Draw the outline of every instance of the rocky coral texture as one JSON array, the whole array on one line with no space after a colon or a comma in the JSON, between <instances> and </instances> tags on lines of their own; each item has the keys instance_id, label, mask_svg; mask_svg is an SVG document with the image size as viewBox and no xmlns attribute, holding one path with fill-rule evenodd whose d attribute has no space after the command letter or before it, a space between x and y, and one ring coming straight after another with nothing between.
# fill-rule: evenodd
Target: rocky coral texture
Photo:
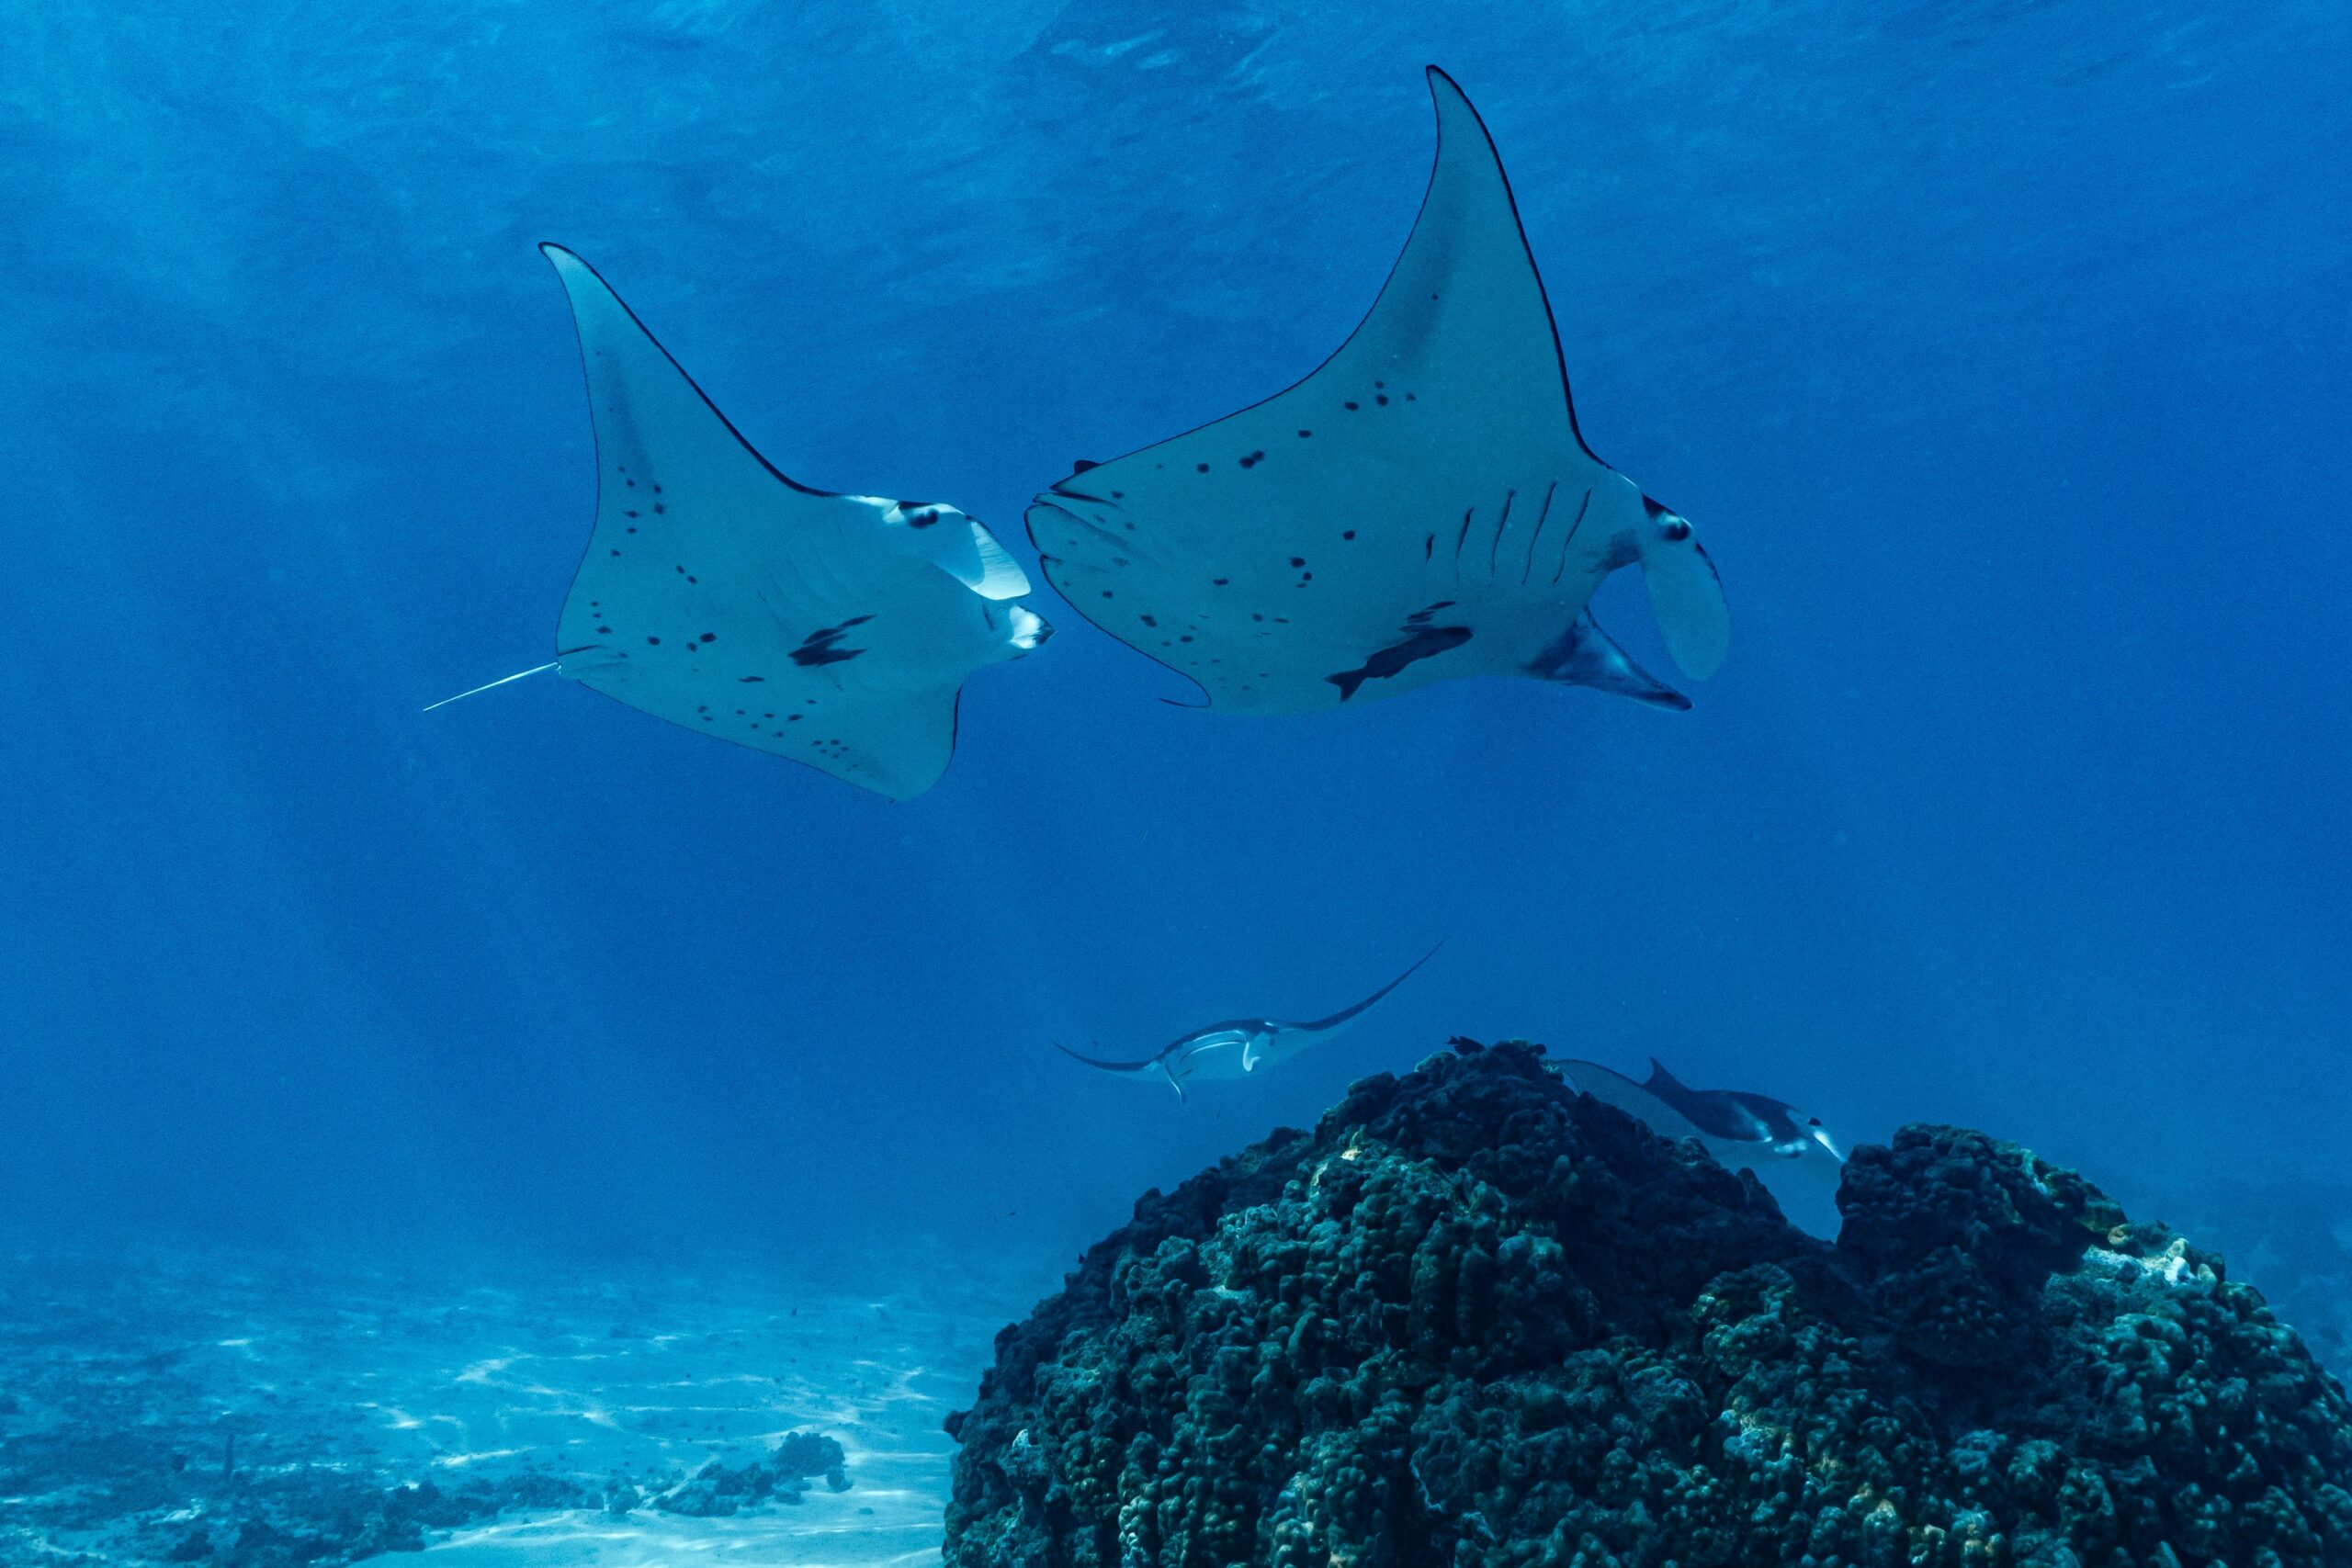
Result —
<instances>
[{"instance_id":1,"label":"rocky coral texture","mask_svg":"<svg viewBox=\"0 0 2352 1568\"><path fill-rule=\"evenodd\" d=\"M1409 1076L1363 1081L1310 1133L1284 1131L1137 1209L1027 1321L1004 1330L975 1407L948 1421L959 1443L945 1557L956 1568L1426 1568L1430 1565L1971 1565L2051 1568L2352 1563L2352 1408L2256 1291L2161 1227L2134 1226L2093 1186L2012 1145L1951 1127L1914 1126L1853 1157L1839 1199L1845 1224L1834 1247L1786 1225L1764 1190L1567 1089L1532 1046L1518 1043L1434 1058Z\"/></svg>"}]
</instances>

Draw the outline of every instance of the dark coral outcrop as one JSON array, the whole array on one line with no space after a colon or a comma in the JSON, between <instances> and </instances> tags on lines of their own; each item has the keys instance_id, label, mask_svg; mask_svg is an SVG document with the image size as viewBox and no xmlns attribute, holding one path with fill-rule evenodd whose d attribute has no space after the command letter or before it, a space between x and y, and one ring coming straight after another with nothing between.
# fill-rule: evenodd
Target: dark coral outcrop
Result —
<instances>
[{"instance_id":1,"label":"dark coral outcrop","mask_svg":"<svg viewBox=\"0 0 2352 1568\"><path fill-rule=\"evenodd\" d=\"M1027 1321L1003 1330L976 1406L948 1421L958 1442L945 1556L954 1568L1458 1568L1751 1565L2098 1568L2352 1564L2352 1416L2341 1389L2221 1262L2157 1227L2133 1226L2095 1187L2007 1144L1959 1129L1915 1126L1854 1157L1839 1199L1846 1224L1834 1247L1787 1226L1766 1191L1566 1088L1532 1046L1516 1043L1433 1058L1409 1076L1363 1081L1310 1133L1285 1130L1166 1194L1151 1193Z\"/></svg>"}]
</instances>

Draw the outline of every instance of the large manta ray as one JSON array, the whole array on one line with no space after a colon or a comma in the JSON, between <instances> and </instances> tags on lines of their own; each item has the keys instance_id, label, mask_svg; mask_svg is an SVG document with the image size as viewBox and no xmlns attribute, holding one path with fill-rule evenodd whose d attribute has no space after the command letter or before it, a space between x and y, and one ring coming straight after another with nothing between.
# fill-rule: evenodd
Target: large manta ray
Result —
<instances>
[{"instance_id":1,"label":"large manta ray","mask_svg":"<svg viewBox=\"0 0 2352 1568\"><path fill-rule=\"evenodd\" d=\"M1716 573L1687 522L1596 457L1579 436L1551 312L1495 148L1476 111L1449 76L1430 67L1440 142L1428 194L1404 251L1367 318L1323 367L1284 392L1193 432L1078 472L1038 497L1026 517L1048 581L1102 629L1199 682L1213 708L1295 714L1389 695L1453 676L1501 673L1593 685L1673 708L1689 703L1639 669L1594 623L1585 606L1611 571L1639 563L1669 653L1687 675L1704 679L1723 661L1728 625Z\"/></svg>"},{"instance_id":2,"label":"large manta ray","mask_svg":"<svg viewBox=\"0 0 2352 1568\"><path fill-rule=\"evenodd\" d=\"M753 449L590 265L569 250L543 244L569 296L581 340L596 448L599 500L592 537L559 619L556 661L543 667L673 723L801 762L897 799L922 795L943 774L954 750L960 688L970 671L1033 650L1051 632L1041 617L1009 601L1031 591L1022 569L982 525L951 506L823 491L791 480Z\"/></svg>"},{"instance_id":3,"label":"large manta ray","mask_svg":"<svg viewBox=\"0 0 2352 1568\"><path fill-rule=\"evenodd\" d=\"M1819 1119L1773 1097L1747 1091L1690 1089L1653 1058L1649 1078L1642 1083L1595 1062L1571 1059L1560 1063L1561 1071L1577 1089L1629 1114L1663 1138L1696 1140L1726 1168L1790 1169L1820 1172L1833 1183L1846 1157Z\"/></svg>"}]
</instances>

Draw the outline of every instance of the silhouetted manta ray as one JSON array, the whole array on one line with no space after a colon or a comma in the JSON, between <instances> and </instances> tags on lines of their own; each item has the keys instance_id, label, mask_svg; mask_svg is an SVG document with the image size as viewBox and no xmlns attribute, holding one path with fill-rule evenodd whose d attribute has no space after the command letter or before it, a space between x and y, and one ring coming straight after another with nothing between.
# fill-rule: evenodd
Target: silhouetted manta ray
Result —
<instances>
[{"instance_id":1,"label":"silhouetted manta ray","mask_svg":"<svg viewBox=\"0 0 2352 1568\"><path fill-rule=\"evenodd\" d=\"M1026 519L1048 581L1103 630L1196 681L1217 710L1267 713L1313 712L1469 674L1511 674L1597 686L1667 707L1689 702L1640 670L1595 624L1585 606L1611 571L1638 562L1670 654L1693 679L1713 674L1725 653L1728 623L1714 570L1685 521L1593 455L1579 436L1553 320L1500 164L1484 125L1451 77L1430 68L1440 139L1430 186L1411 235L1372 310L1330 360L1287 391L1193 432L1075 473L1037 498Z\"/></svg>"},{"instance_id":2,"label":"silhouetted manta ray","mask_svg":"<svg viewBox=\"0 0 2352 1568\"><path fill-rule=\"evenodd\" d=\"M1630 1115L1663 1137L1697 1139L1725 1168L1787 1168L1791 1162L1834 1171L1845 1157L1819 1120L1780 1100L1745 1091L1692 1089L1684 1085L1653 1057L1649 1080L1641 1084L1595 1062L1569 1059L1560 1063L1563 1072L1576 1087Z\"/></svg>"},{"instance_id":3,"label":"silhouetted manta ray","mask_svg":"<svg viewBox=\"0 0 2352 1568\"><path fill-rule=\"evenodd\" d=\"M1220 1021L1180 1037L1144 1060L1133 1061L1103 1060L1081 1055L1056 1042L1057 1048L1079 1062L1106 1071L1124 1074L1160 1073L1183 1100L1188 1098L1182 1081L1188 1077L1204 1080L1238 1078L1293 1058L1323 1037L1365 1013L1429 961L1443 944L1442 941L1401 974L1362 1000L1326 1018L1306 1022L1260 1018Z\"/></svg>"},{"instance_id":4,"label":"silhouetted manta ray","mask_svg":"<svg viewBox=\"0 0 2352 1568\"><path fill-rule=\"evenodd\" d=\"M788 479L755 451L590 266L566 248L546 244L575 313L585 367L599 476L597 513L589 545L560 617L554 671L624 703L687 728L802 762L897 799L917 796L937 781L953 755L960 687L973 670L1027 653L1051 634L1042 618L1008 601L1031 591L1025 573L982 525L951 506L820 491Z\"/></svg>"}]
</instances>

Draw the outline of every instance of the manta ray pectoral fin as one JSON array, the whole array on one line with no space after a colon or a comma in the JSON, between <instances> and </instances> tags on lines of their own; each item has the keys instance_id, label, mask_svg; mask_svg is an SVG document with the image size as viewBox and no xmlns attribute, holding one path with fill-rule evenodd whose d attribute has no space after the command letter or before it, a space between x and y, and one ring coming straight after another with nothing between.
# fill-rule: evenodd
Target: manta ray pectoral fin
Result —
<instances>
[{"instance_id":1,"label":"manta ray pectoral fin","mask_svg":"<svg viewBox=\"0 0 2352 1568\"><path fill-rule=\"evenodd\" d=\"M1643 1085L1598 1063L1569 1058L1561 1063L1561 1071L1579 1090L1623 1112L1662 1137L1672 1139L1692 1138L1705 1141L1705 1134L1696 1123L1657 1092L1659 1069L1654 1059L1652 1081ZM1666 1083L1679 1089L1668 1075Z\"/></svg>"},{"instance_id":2,"label":"manta ray pectoral fin","mask_svg":"<svg viewBox=\"0 0 2352 1568\"><path fill-rule=\"evenodd\" d=\"M1716 570L1688 521L1645 496L1645 522L1639 534L1640 561L1652 606L1669 653L1684 674L1700 681L1712 676L1724 661L1729 642L1728 615Z\"/></svg>"},{"instance_id":3,"label":"manta ray pectoral fin","mask_svg":"<svg viewBox=\"0 0 2352 1568\"><path fill-rule=\"evenodd\" d=\"M1082 1064L1103 1071L1125 1075L1143 1074L1156 1068L1161 1072L1182 1100L1188 1100L1188 1096L1165 1055L1141 1061L1123 1062L1092 1057L1074 1051L1057 1040L1051 1042L1057 1050Z\"/></svg>"},{"instance_id":4,"label":"manta ray pectoral fin","mask_svg":"<svg viewBox=\"0 0 2352 1568\"><path fill-rule=\"evenodd\" d=\"M1588 611L1580 615L1575 625L1528 667L1528 672L1549 681L1591 686L1657 706L1686 711L1692 705L1686 696L1644 671L1598 625Z\"/></svg>"}]
</instances>

